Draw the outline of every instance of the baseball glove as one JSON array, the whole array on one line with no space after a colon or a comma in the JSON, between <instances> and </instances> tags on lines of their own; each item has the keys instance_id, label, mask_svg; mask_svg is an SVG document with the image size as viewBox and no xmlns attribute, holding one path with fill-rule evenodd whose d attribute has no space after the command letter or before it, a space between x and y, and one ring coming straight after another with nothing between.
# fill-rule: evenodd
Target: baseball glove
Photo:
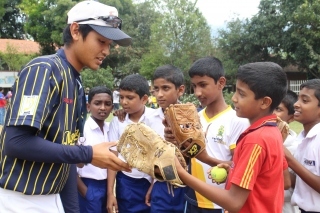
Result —
<instances>
[{"instance_id":1,"label":"baseball glove","mask_svg":"<svg viewBox=\"0 0 320 213\"><path fill-rule=\"evenodd\" d=\"M183 156L177 148L177 147L161 138L155 131L146 125L142 123L138 123L134 124L129 124L121 136L119 141L117 145L117 151L122 155L129 165L143 172L160 181L166 181L176 186L183 187L184 185L180 179L176 170L175 157L177 157L183 167L187 170L187 165Z\"/></svg>"},{"instance_id":2,"label":"baseball glove","mask_svg":"<svg viewBox=\"0 0 320 213\"><path fill-rule=\"evenodd\" d=\"M205 139L201 124L200 123L200 119L196 107L190 103L185 104L177 104L171 105L166 109L164 113L166 121L169 127L171 127L172 132L177 142L176 144L178 148L179 148L183 155L190 158L195 157L202 152L205 148Z\"/></svg>"},{"instance_id":3,"label":"baseball glove","mask_svg":"<svg viewBox=\"0 0 320 213\"><path fill-rule=\"evenodd\" d=\"M283 142L285 141L289 133L289 125L287 124L288 123L282 120L278 117L277 118L277 126L280 131L282 136Z\"/></svg>"}]
</instances>

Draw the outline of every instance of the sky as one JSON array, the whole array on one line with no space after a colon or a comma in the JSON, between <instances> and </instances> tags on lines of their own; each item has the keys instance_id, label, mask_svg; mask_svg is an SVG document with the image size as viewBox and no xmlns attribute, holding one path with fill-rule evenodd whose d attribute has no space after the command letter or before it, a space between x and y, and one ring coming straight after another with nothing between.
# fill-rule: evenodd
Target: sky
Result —
<instances>
[{"instance_id":1,"label":"sky","mask_svg":"<svg viewBox=\"0 0 320 213\"><path fill-rule=\"evenodd\" d=\"M244 18L250 18L258 12L258 8L260 0L198 0L197 5L200 10L204 16L207 20L209 25L210 25L213 31L219 28L223 28L225 26L225 22L230 20L235 17Z\"/></svg>"}]
</instances>

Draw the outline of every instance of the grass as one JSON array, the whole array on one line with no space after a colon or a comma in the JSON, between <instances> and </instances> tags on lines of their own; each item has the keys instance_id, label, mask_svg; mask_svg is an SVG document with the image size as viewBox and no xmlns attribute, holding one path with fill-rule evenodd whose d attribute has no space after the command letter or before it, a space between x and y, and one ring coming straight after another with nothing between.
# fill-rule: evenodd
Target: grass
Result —
<instances>
[{"instance_id":1,"label":"grass","mask_svg":"<svg viewBox=\"0 0 320 213\"><path fill-rule=\"evenodd\" d=\"M293 122L292 122L289 124L290 128L291 129L297 133L298 135L303 129L303 125L300 123L296 121L295 121Z\"/></svg>"},{"instance_id":2,"label":"grass","mask_svg":"<svg viewBox=\"0 0 320 213\"><path fill-rule=\"evenodd\" d=\"M104 121L108 122L112 122L111 121L113 117L113 113L111 112L107 119Z\"/></svg>"}]
</instances>

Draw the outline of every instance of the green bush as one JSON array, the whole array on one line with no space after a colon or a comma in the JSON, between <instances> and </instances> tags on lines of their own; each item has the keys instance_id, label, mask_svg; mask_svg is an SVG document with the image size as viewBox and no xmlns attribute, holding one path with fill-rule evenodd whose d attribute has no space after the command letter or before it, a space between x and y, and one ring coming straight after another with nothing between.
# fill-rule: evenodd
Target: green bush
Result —
<instances>
[{"instance_id":1,"label":"green bush","mask_svg":"<svg viewBox=\"0 0 320 213\"><path fill-rule=\"evenodd\" d=\"M186 103L189 102L195 104L197 107L200 103L197 98L196 98L194 94L183 94L185 95L181 96L180 100L182 103ZM227 104L232 106L233 108L233 104L231 99L233 95L233 92L228 93L226 89L223 93L224 97L225 100Z\"/></svg>"}]
</instances>

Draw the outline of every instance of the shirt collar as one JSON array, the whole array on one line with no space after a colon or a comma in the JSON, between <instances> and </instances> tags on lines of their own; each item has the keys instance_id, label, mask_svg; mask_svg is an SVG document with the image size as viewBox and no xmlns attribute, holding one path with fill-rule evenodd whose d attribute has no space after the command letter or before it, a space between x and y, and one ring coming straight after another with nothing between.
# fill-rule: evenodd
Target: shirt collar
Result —
<instances>
[{"instance_id":1,"label":"shirt collar","mask_svg":"<svg viewBox=\"0 0 320 213\"><path fill-rule=\"evenodd\" d=\"M68 64L71 69L73 73L75 78L79 78L80 74L70 63L67 59L66 54L65 56L65 52L63 48L60 48L57 52L56 54Z\"/></svg>"},{"instance_id":2,"label":"shirt collar","mask_svg":"<svg viewBox=\"0 0 320 213\"><path fill-rule=\"evenodd\" d=\"M317 135L318 133L319 135L320 129L320 123L317 124L311 128L307 135L306 134L305 138L311 138ZM305 131L303 130L300 134L304 135L303 136L305 135Z\"/></svg>"},{"instance_id":3,"label":"shirt collar","mask_svg":"<svg viewBox=\"0 0 320 213\"><path fill-rule=\"evenodd\" d=\"M274 114L266 116L265 116L261 118L248 127L240 136L237 141L237 143L245 136L249 133L254 131L258 129L263 126L277 126L277 116Z\"/></svg>"},{"instance_id":4,"label":"shirt collar","mask_svg":"<svg viewBox=\"0 0 320 213\"><path fill-rule=\"evenodd\" d=\"M144 112L141 117L140 117L138 122L144 121L145 119L145 117L148 112L148 108L146 107L144 107ZM129 116L128 112L125 117L125 121L126 121L130 123L132 122L129 117Z\"/></svg>"},{"instance_id":5,"label":"shirt collar","mask_svg":"<svg viewBox=\"0 0 320 213\"><path fill-rule=\"evenodd\" d=\"M161 117L159 118L164 119L164 113L162 108L160 107L156 109L154 113L156 114L154 115Z\"/></svg>"},{"instance_id":6,"label":"shirt collar","mask_svg":"<svg viewBox=\"0 0 320 213\"><path fill-rule=\"evenodd\" d=\"M100 129L100 127L98 125L91 116L88 116L87 120L85 121L89 123L88 124L91 130ZM107 131L109 130L109 126L104 123L103 129Z\"/></svg>"}]
</instances>

